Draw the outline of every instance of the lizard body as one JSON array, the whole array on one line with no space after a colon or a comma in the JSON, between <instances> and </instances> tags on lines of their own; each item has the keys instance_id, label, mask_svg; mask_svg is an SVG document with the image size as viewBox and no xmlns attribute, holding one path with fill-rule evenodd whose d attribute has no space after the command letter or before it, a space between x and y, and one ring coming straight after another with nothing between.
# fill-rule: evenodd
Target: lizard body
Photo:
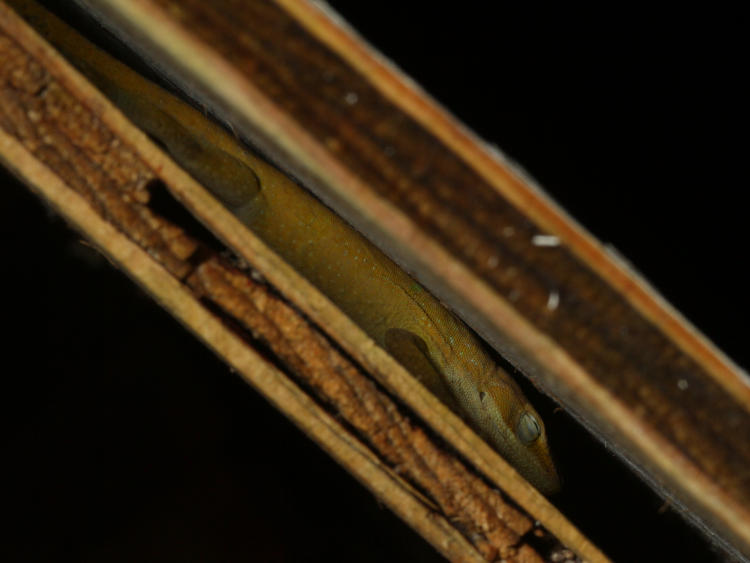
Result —
<instances>
[{"instance_id":1,"label":"lizard body","mask_svg":"<svg viewBox=\"0 0 750 563\"><path fill-rule=\"evenodd\" d=\"M473 333L465 325L384 254L319 201L274 168L242 147L233 136L189 105L95 47L55 17L29 1L12 0L12 4L41 30L46 39L65 55L136 124L161 143L172 158L221 200L240 220L317 287L451 408L464 417L529 481L543 492L550 493L559 489L559 481L548 448L545 428L540 418L511 377L496 364Z\"/></svg>"}]
</instances>

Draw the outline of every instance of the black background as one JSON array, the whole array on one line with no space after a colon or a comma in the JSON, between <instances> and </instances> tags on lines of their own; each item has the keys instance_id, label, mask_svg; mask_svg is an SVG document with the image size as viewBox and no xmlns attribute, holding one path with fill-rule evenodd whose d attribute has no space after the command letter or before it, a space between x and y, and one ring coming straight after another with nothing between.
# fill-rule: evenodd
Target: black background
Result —
<instances>
[{"instance_id":1,"label":"black background","mask_svg":"<svg viewBox=\"0 0 750 563\"><path fill-rule=\"evenodd\" d=\"M11 178L3 179L0 194L5 261L1 272L6 303L3 375L7 422L3 451L8 476L5 509L14 522L4 561L335 561L403 561L440 559L429 547L263 400ZM523 166L568 211L604 242L611 243L698 327L742 366L750 365L747 346L748 291L744 157L747 131L746 90L741 86L747 47L734 14L626 10L592 13L499 10L479 1L425 9L406 2L349 3L333 2L360 32L480 135ZM695 531L689 527L615 460L561 413L548 425L567 489L556 501L616 560L719 560Z\"/></svg>"}]
</instances>

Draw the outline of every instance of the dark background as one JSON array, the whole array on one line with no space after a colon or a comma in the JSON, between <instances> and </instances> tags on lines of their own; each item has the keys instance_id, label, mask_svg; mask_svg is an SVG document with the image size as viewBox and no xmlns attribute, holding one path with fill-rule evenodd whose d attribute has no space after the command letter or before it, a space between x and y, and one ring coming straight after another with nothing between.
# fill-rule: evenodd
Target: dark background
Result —
<instances>
[{"instance_id":1,"label":"dark background","mask_svg":"<svg viewBox=\"0 0 750 563\"><path fill-rule=\"evenodd\" d=\"M3 450L7 477L5 510L15 524L2 548L12 561L327 561L338 560L385 561L438 560L437 554L222 364L14 180L3 177L0 190L5 257L2 286L7 307L3 370L7 419ZM476 132L523 166L561 205L604 242L613 244L691 321L741 366L750 365L747 345L748 289L744 158L747 130L746 90L741 87L747 49L734 14L636 11L590 13L499 10L479 1L425 10L406 2L351 3L331 2L360 32ZM555 415L552 441L567 487L556 501L615 560L721 560L698 535L563 413Z\"/></svg>"}]
</instances>

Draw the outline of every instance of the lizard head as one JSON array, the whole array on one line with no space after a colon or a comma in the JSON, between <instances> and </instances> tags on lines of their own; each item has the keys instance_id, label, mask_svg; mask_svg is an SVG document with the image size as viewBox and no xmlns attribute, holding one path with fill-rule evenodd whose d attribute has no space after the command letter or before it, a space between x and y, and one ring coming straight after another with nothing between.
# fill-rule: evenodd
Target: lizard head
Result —
<instances>
[{"instance_id":1,"label":"lizard head","mask_svg":"<svg viewBox=\"0 0 750 563\"><path fill-rule=\"evenodd\" d=\"M519 472L528 481L544 494L555 493L560 487L560 481L549 450L545 428L540 416L528 401L519 387L499 366L497 374L478 390L477 405L477 414L484 419L481 427L486 438Z\"/></svg>"}]
</instances>

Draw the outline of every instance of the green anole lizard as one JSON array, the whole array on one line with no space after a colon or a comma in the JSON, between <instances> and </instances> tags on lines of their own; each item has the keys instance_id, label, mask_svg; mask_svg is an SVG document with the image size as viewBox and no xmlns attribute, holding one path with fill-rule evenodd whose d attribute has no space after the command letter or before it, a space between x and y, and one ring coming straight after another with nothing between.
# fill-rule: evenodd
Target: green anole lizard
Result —
<instances>
[{"instance_id":1,"label":"green anole lizard","mask_svg":"<svg viewBox=\"0 0 750 563\"><path fill-rule=\"evenodd\" d=\"M306 191L241 146L235 138L198 111L89 43L57 18L31 1L15 0L10 3L29 20L137 125L159 141L176 161L227 206L247 226L310 281L453 410L460 414L494 446L525 478L542 492L553 493L559 488L559 480L550 455L543 423L516 383L492 359L471 331L438 301L366 239Z\"/></svg>"}]
</instances>

